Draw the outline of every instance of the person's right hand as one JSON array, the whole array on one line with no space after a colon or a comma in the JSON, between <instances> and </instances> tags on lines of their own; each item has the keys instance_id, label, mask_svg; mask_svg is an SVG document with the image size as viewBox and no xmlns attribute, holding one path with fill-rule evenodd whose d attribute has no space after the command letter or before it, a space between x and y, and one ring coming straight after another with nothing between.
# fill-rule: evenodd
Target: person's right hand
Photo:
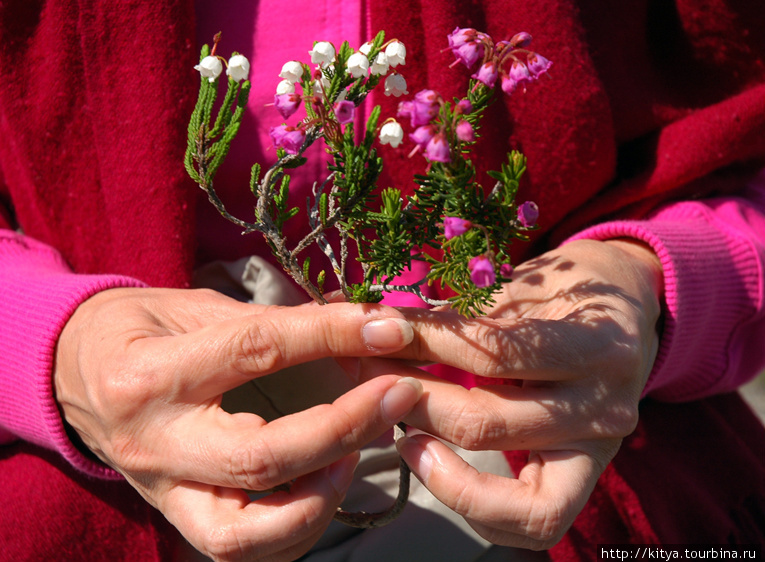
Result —
<instances>
[{"instance_id":1,"label":"person's right hand","mask_svg":"<svg viewBox=\"0 0 765 562\"><path fill-rule=\"evenodd\" d=\"M59 337L54 378L56 396L65 418L89 449L128 480L146 500L161 511L199 551L217 560L292 560L308 550L328 526L349 485L358 457L356 451L400 421L417 402L423 389L417 381L388 375L358 386L331 404L322 405L267 423L255 414L225 412L220 406L222 394L254 378L294 365L327 356L371 356L399 350L412 341L412 330L399 312L387 307L343 304L281 308L239 303L210 290L122 289L102 291L80 305ZM251 502L244 489L262 491L293 481L290 488Z\"/></svg>"}]
</instances>

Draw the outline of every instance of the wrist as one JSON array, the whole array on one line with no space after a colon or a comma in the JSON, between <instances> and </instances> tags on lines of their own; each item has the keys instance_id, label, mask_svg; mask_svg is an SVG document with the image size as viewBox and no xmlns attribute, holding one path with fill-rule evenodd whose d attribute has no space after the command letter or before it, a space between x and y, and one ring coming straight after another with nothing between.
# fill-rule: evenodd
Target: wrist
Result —
<instances>
[{"instance_id":1,"label":"wrist","mask_svg":"<svg viewBox=\"0 0 765 562\"><path fill-rule=\"evenodd\" d=\"M625 253L627 258L642 271L644 276L657 299L661 303L663 299L664 287L664 271L661 261L659 257L651 246L641 240L629 238L617 238L602 241L604 243Z\"/></svg>"}]
</instances>

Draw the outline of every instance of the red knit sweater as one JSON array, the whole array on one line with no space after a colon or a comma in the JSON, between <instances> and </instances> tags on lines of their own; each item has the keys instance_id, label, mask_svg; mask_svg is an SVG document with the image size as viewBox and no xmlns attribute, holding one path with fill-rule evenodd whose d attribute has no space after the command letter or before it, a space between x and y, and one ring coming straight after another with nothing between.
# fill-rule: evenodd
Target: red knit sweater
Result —
<instances>
[{"instance_id":1,"label":"red knit sweater","mask_svg":"<svg viewBox=\"0 0 765 562\"><path fill-rule=\"evenodd\" d=\"M666 200L723 192L741 184L740 178L765 160L765 7L761 3L727 0L699 0L606 2L561 0L383 1L370 2L372 26L400 39L422 57L406 61L411 92L427 85L447 96L460 90L452 75L441 71L452 62L444 47L444 34L457 26L476 26L500 40L519 30L540 30L533 47L555 61L554 78L535 84L535 93L495 105L491 117L496 126L484 130L489 147L480 164L495 167L509 147L521 148L531 163L521 198L536 200L546 215L530 253L540 251L587 224L620 214L636 217ZM23 228L26 234L57 248L76 272L123 273L157 286L186 286L194 263L195 188L181 166L184 132L195 94L193 3L187 0L115 3L104 0L13 0L0 3L0 94L4 107L0 123L0 225ZM676 406L645 401L640 425L605 472L591 500L565 539L551 554L558 559L594 559L597 543L630 542L765 542L765 462L761 456L765 435L732 395ZM158 519L124 483L93 483L54 458L23 444L4 449L0 464L6 482L46 482L45 495L16 485L6 498L2 528L11 529L33 496L35 513L52 517L25 533L3 536L5 544L54 555L61 544L85 559L149 559L162 556L164 545L157 537ZM402 185L411 178L411 162L388 153L390 181ZM97 527L98 542L79 552L71 537ZM687 519L677 517L677 498L693 499Z\"/></svg>"}]
</instances>

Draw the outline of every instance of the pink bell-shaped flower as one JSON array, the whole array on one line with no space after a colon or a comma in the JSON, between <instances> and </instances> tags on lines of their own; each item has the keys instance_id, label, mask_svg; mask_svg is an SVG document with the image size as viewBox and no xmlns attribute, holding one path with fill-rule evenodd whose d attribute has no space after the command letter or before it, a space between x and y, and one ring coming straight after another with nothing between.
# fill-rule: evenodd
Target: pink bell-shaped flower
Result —
<instances>
[{"instance_id":1,"label":"pink bell-shaped flower","mask_svg":"<svg viewBox=\"0 0 765 562\"><path fill-rule=\"evenodd\" d=\"M425 156L428 160L436 162L447 163L451 161L451 158L449 146L445 136L443 133L438 133L432 137L425 147Z\"/></svg>"},{"instance_id":2,"label":"pink bell-shaped flower","mask_svg":"<svg viewBox=\"0 0 765 562\"><path fill-rule=\"evenodd\" d=\"M498 71L494 61L488 61L479 67L478 71L471 76L473 78L481 82L489 88L493 88L496 82L498 75Z\"/></svg>"},{"instance_id":3,"label":"pink bell-shaped flower","mask_svg":"<svg viewBox=\"0 0 765 562\"><path fill-rule=\"evenodd\" d=\"M346 124L353 121L355 109L355 103L345 100L337 102L334 106L335 116L337 120L341 125Z\"/></svg>"},{"instance_id":4,"label":"pink bell-shaped flower","mask_svg":"<svg viewBox=\"0 0 765 562\"><path fill-rule=\"evenodd\" d=\"M276 148L283 148L289 154L297 154L305 141L305 130L282 124L276 127L271 128L269 133L273 143Z\"/></svg>"},{"instance_id":5,"label":"pink bell-shaped flower","mask_svg":"<svg viewBox=\"0 0 765 562\"><path fill-rule=\"evenodd\" d=\"M301 102L301 98L297 93L291 92L292 93L276 94L274 97L274 105L284 119L287 119L297 111Z\"/></svg>"},{"instance_id":6,"label":"pink bell-shaped flower","mask_svg":"<svg viewBox=\"0 0 765 562\"><path fill-rule=\"evenodd\" d=\"M444 226L444 234L447 240L454 238L463 234L473 226L469 220L458 217L445 217L443 222Z\"/></svg>"},{"instance_id":7,"label":"pink bell-shaped flower","mask_svg":"<svg viewBox=\"0 0 765 562\"><path fill-rule=\"evenodd\" d=\"M482 288L490 286L494 284L496 280L496 275L491 261L485 255L481 255L473 258L469 261L468 266L470 273L471 280L475 285L477 287Z\"/></svg>"}]
</instances>

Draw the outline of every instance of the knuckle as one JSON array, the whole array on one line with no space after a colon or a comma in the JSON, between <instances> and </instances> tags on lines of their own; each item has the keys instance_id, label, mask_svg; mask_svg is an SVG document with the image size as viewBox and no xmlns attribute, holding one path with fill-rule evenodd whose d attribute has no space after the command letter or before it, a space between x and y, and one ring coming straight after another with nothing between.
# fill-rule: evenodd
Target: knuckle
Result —
<instances>
[{"instance_id":1,"label":"knuckle","mask_svg":"<svg viewBox=\"0 0 765 562\"><path fill-rule=\"evenodd\" d=\"M229 460L228 472L233 480L252 490L260 491L267 490L284 482L280 477L282 470L278 460L271 449L263 440L258 441L237 447Z\"/></svg>"},{"instance_id":2,"label":"knuckle","mask_svg":"<svg viewBox=\"0 0 765 562\"><path fill-rule=\"evenodd\" d=\"M641 373L645 368L646 359L644 355L642 346L637 343L629 343L626 342L609 348L608 359L612 365L618 365L620 371L624 377L633 378L637 373Z\"/></svg>"},{"instance_id":3,"label":"knuckle","mask_svg":"<svg viewBox=\"0 0 765 562\"><path fill-rule=\"evenodd\" d=\"M235 358L235 368L245 375L253 372L266 373L276 370L283 361L284 355L283 345L279 338L275 337L275 331L269 329L259 321L248 328L238 333L233 343L233 354Z\"/></svg>"},{"instance_id":4,"label":"knuckle","mask_svg":"<svg viewBox=\"0 0 765 562\"><path fill-rule=\"evenodd\" d=\"M630 434L636 429L639 418L639 412L636 404L631 406L627 404L614 406L608 416L612 421L613 428L612 435L614 437L623 438Z\"/></svg>"},{"instance_id":5,"label":"knuckle","mask_svg":"<svg viewBox=\"0 0 765 562\"><path fill-rule=\"evenodd\" d=\"M484 376L492 378L501 378L507 376L511 368L512 358L516 356L514 352L514 343L505 330L494 321L489 319L482 319L471 335L471 340L477 344L474 348L476 355L474 359L476 372Z\"/></svg>"},{"instance_id":6,"label":"knuckle","mask_svg":"<svg viewBox=\"0 0 765 562\"><path fill-rule=\"evenodd\" d=\"M587 427L583 428L590 436L597 438L623 438L632 433L637 426L639 419L639 392L625 388L607 389L605 383L601 383L594 392L588 392L586 397L582 397L582 404L590 403L593 407L593 411L597 411L597 415L591 416L587 422ZM606 395L610 398L604 402L601 397Z\"/></svg>"},{"instance_id":7,"label":"knuckle","mask_svg":"<svg viewBox=\"0 0 765 562\"><path fill-rule=\"evenodd\" d=\"M130 474L136 477L151 470L150 451L142 437L146 432L155 430L146 426L146 412L150 410L157 396L166 395L165 383L153 368L143 360L127 357L122 357L106 365L102 365L99 371L101 375L89 394L90 406L94 418L98 423L103 438L97 438L97 445L113 466L121 472Z\"/></svg>"},{"instance_id":8,"label":"knuckle","mask_svg":"<svg viewBox=\"0 0 765 562\"><path fill-rule=\"evenodd\" d=\"M507 428L503 419L479 400L475 400L464 405L454 416L455 423L451 432L452 442L466 450L475 451L490 449L507 434Z\"/></svg>"},{"instance_id":9,"label":"knuckle","mask_svg":"<svg viewBox=\"0 0 765 562\"><path fill-rule=\"evenodd\" d=\"M243 559L245 555L243 546L239 539L235 529L229 525L210 528L201 539L201 551L216 561L230 561Z\"/></svg>"},{"instance_id":10,"label":"knuckle","mask_svg":"<svg viewBox=\"0 0 765 562\"><path fill-rule=\"evenodd\" d=\"M198 301L204 302L208 301L215 302L220 302L228 300L229 298L220 292L206 287L196 288L191 291L190 295Z\"/></svg>"},{"instance_id":11,"label":"knuckle","mask_svg":"<svg viewBox=\"0 0 765 562\"><path fill-rule=\"evenodd\" d=\"M455 482L456 489L454 490L453 495L449 502L449 507L456 513L464 517L469 518L473 509L473 493L465 480L461 480L459 483Z\"/></svg>"},{"instance_id":12,"label":"knuckle","mask_svg":"<svg viewBox=\"0 0 765 562\"><path fill-rule=\"evenodd\" d=\"M317 528L329 515L326 509L330 506L322 504L323 502L310 501L308 502L303 502L299 504L300 510L293 515L295 519L293 528L300 529L302 533L309 534Z\"/></svg>"},{"instance_id":13,"label":"knuckle","mask_svg":"<svg viewBox=\"0 0 765 562\"><path fill-rule=\"evenodd\" d=\"M474 450L480 446L481 439L480 438L481 427L484 421L480 415L468 406L464 406L455 416L456 422L451 432L449 440L461 447L468 450Z\"/></svg>"},{"instance_id":14,"label":"knuckle","mask_svg":"<svg viewBox=\"0 0 765 562\"><path fill-rule=\"evenodd\" d=\"M123 432L122 433L110 436L109 444L104 447L104 452L119 471L126 474L130 474L134 478L141 479L141 475L148 472L150 468L150 462L148 462L148 456L142 446L141 441L131 434Z\"/></svg>"},{"instance_id":15,"label":"knuckle","mask_svg":"<svg viewBox=\"0 0 765 562\"><path fill-rule=\"evenodd\" d=\"M532 541L531 548L535 550L541 550L550 548L559 542L568 529L572 521L568 521L567 512L568 510L557 501L551 501L538 504L530 511L527 527L527 535Z\"/></svg>"},{"instance_id":16,"label":"knuckle","mask_svg":"<svg viewBox=\"0 0 765 562\"><path fill-rule=\"evenodd\" d=\"M158 389L159 379L153 369L149 368L137 360L125 359L118 362L115 367L108 367L100 371L106 374L99 379L98 388L98 395L95 399L99 413L107 419L112 418L125 419L130 417L150 403L161 389Z\"/></svg>"}]
</instances>

